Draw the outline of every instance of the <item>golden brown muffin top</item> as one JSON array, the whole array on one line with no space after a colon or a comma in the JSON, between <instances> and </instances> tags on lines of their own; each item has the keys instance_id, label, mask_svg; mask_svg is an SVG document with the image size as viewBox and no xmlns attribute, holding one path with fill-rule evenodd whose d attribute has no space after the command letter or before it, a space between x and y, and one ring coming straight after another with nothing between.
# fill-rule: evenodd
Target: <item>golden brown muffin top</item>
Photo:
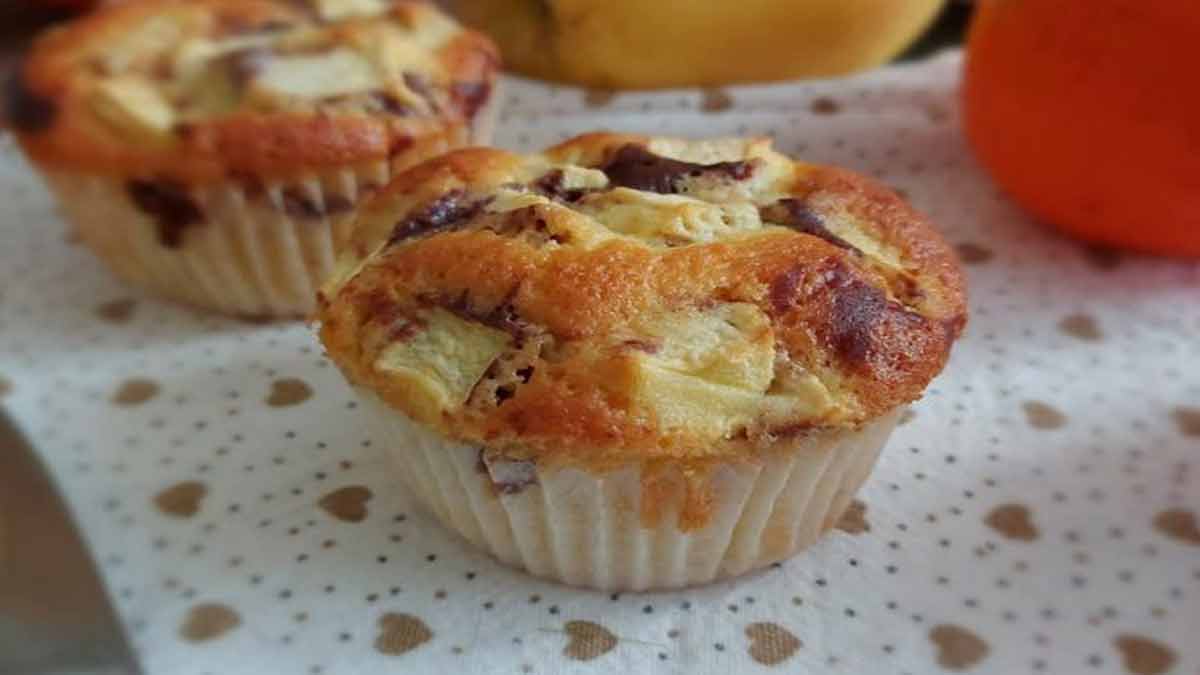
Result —
<instances>
[{"instance_id":1,"label":"golden brown muffin top","mask_svg":"<svg viewBox=\"0 0 1200 675\"><path fill-rule=\"evenodd\" d=\"M38 39L8 90L10 120L28 152L38 163L91 171L166 173L179 178L216 179L238 171L288 175L319 167L376 160L402 152L417 139L467 125L490 96L498 59L488 39L464 29L424 2L380 0L134 0L110 7L50 31Z\"/></svg>"},{"instance_id":2,"label":"golden brown muffin top","mask_svg":"<svg viewBox=\"0 0 1200 675\"><path fill-rule=\"evenodd\" d=\"M847 171L791 161L763 139L685 140L591 133L529 157L481 147L456 151L403 172L365 207L348 248L319 300L318 319L325 348L353 383L377 392L388 404L455 440L481 444L516 457L575 461L591 465L660 457L717 458L764 449L811 429L852 428L918 397L943 366L965 322L964 280L954 255L930 224L890 190Z\"/></svg>"}]
</instances>

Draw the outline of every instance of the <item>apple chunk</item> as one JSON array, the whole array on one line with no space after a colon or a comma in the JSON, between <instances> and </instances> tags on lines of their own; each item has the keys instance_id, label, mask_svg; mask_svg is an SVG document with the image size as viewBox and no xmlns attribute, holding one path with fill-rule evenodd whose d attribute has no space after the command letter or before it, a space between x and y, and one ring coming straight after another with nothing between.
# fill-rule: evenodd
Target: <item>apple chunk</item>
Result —
<instances>
[{"instance_id":1,"label":"apple chunk","mask_svg":"<svg viewBox=\"0 0 1200 675\"><path fill-rule=\"evenodd\" d=\"M778 421L818 416L830 406L829 395L815 378L789 378L803 386L779 386L775 381L776 346L768 318L754 305L734 303L710 308L666 315L644 330L653 339L628 353L626 376L635 403L653 411L663 429L677 429L712 438L727 437L739 429L756 423L770 425Z\"/></svg>"},{"instance_id":2,"label":"apple chunk","mask_svg":"<svg viewBox=\"0 0 1200 675\"><path fill-rule=\"evenodd\" d=\"M316 100L367 91L381 86L379 79L370 63L357 53L347 49L336 49L328 52L310 55L268 58L261 70L255 73L250 85L251 96L268 100L298 98Z\"/></svg>"},{"instance_id":3,"label":"apple chunk","mask_svg":"<svg viewBox=\"0 0 1200 675\"><path fill-rule=\"evenodd\" d=\"M495 359L509 346L511 339L509 334L457 316L445 310L439 308L423 312L404 330L400 331L402 338L386 347L377 358L374 364L376 370L387 375L404 388L417 409L418 417L426 421L435 421L443 413L461 406Z\"/></svg>"},{"instance_id":4,"label":"apple chunk","mask_svg":"<svg viewBox=\"0 0 1200 675\"><path fill-rule=\"evenodd\" d=\"M314 0L317 10L323 20L332 21L344 19L349 17L380 14L387 9L387 3L377 0Z\"/></svg>"},{"instance_id":5,"label":"apple chunk","mask_svg":"<svg viewBox=\"0 0 1200 675\"><path fill-rule=\"evenodd\" d=\"M99 82L91 98L92 110L97 116L118 129L130 139L157 141L168 137L175 122L175 115L171 106L157 90L144 79L130 76L110 79Z\"/></svg>"}]
</instances>

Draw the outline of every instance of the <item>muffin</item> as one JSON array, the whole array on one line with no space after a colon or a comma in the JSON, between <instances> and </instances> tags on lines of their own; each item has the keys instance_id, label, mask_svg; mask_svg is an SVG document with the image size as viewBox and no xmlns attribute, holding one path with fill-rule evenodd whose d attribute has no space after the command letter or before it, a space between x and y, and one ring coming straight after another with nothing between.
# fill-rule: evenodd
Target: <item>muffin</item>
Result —
<instances>
[{"instance_id":1,"label":"muffin","mask_svg":"<svg viewBox=\"0 0 1200 675\"><path fill-rule=\"evenodd\" d=\"M312 311L317 289L331 271L356 205L401 169L451 148L486 141L498 57L488 39L463 29L427 3L377 0L134 0L114 5L46 33L37 40L8 88L9 121L30 161L43 175L78 234L121 278L172 299L238 316L300 316Z\"/></svg>"},{"instance_id":2,"label":"muffin","mask_svg":"<svg viewBox=\"0 0 1200 675\"><path fill-rule=\"evenodd\" d=\"M686 140L592 133L530 157L480 147L451 152L399 175L363 208L333 277L319 294L317 316L325 348L383 426L383 442L412 493L448 527L507 564L568 584L608 590L662 589L704 583L763 567L810 545L837 520L869 473L903 410L942 368L965 322L965 282L953 253L930 224L891 191L847 171L791 161L763 139Z\"/></svg>"}]
</instances>

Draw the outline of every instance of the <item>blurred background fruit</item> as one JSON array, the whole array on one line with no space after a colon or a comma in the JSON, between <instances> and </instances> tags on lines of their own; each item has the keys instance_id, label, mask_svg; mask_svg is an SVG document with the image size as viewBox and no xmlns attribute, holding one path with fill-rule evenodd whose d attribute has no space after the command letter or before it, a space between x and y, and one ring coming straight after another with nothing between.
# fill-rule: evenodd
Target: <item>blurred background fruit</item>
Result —
<instances>
[{"instance_id":1,"label":"blurred background fruit","mask_svg":"<svg viewBox=\"0 0 1200 675\"><path fill-rule=\"evenodd\" d=\"M969 34L963 93L966 131L979 157L1006 191L1035 215L1071 234L1097 243L1168 255L1200 256L1200 88L1195 85L1195 68L1200 62L1200 5L1193 0L1091 0L1066 4L1055 0L980 0Z\"/></svg>"},{"instance_id":2,"label":"blurred background fruit","mask_svg":"<svg viewBox=\"0 0 1200 675\"><path fill-rule=\"evenodd\" d=\"M739 0L735 2L700 2L693 0L448 0L444 2L467 23L488 32L501 46L508 68L536 77L606 88L643 88L721 84L843 74L887 62L907 47L930 23L945 0Z\"/></svg>"}]
</instances>

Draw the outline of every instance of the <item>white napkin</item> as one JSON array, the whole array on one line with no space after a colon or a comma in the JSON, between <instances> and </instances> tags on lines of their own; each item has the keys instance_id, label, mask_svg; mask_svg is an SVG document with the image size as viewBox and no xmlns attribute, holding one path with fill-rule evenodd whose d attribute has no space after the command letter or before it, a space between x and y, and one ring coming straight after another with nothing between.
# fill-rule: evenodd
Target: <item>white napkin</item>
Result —
<instances>
[{"instance_id":1,"label":"white napkin","mask_svg":"<svg viewBox=\"0 0 1200 675\"><path fill-rule=\"evenodd\" d=\"M946 369L895 436L861 496L868 530L852 521L810 551L762 574L684 593L609 596L538 582L475 553L415 509L372 443L349 391L303 324L254 325L201 315L156 301L114 281L84 249L70 244L49 200L8 136L0 142L0 387L68 496L150 675L304 673L734 673L777 672L922 673L969 669L979 673L1198 673L1200 662L1200 363L1200 266L1094 254L1037 226L1001 196L971 159L956 122L957 52L925 62L838 81L618 96L597 107L575 89L509 80L497 145L526 151L596 128L677 135L768 134L789 154L857 169L900 189L963 249L971 279L971 324Z\"/></svg>"}]
</instances>

